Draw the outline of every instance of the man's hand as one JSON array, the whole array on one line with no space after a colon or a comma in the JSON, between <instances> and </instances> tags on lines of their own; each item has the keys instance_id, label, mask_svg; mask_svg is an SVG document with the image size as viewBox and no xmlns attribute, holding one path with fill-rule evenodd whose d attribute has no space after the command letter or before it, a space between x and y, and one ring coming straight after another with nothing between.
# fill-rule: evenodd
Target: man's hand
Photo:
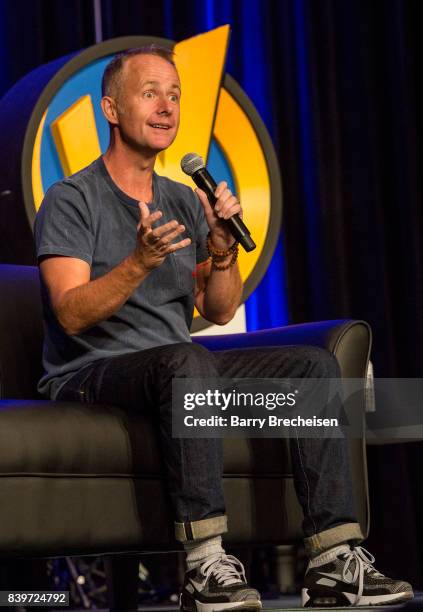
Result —
<instances>
[{"instance_id":1,"label":"man's hand","mask_svg":"<svg viewBox=\"0 0 423 612\"><path fill-rule=\"evenodd\" d=\"M197 267L195 305L203 317L219 325L225 324L232 319L240 302L242 291L242 284L238 264L230 265L225 269L216 270L210 261L203 267ZM226 251L233 245L234 240L226 220L238 213L242 219L242 209L237 199L228 188L226 182L221 182L217 187L215 193L217 200L213 210L205 193L200 188L195 190L203 207L208 225L210 229L210 235L212 243L216 249ZM232 252L228 257L232 258Z\"/></svg>"},{"instance_id":2,"label":"man's hand","mask_svg":"<svg viewBox=\"0 0 423 612\"><path fill-rule=\"evenodd\" d=\"M52 306L58 321L68 335L76 335L113 315L127 300L132 293L145 279L151 270L160 265L168 254L189 245L191 241L188 237L175 244L171 242L185 230L184 226L172 221L153 230L152 224L161 217L162 213L158 211L150 215L147 205L139 202L141 218L137 228L137 245L134 252L101 277L90 281L90 267L88 263L78 259L62 256L45 257L40 264L41 273L48 289Z\"/></svg>"},{"instance_id":3,"label":"man's hand","mask_svg":"<svg viewBox=\"0 0 423 612\"><path fill-rule=\"evenodd\" d=\"M162 264L166 256L170 253L188 246L191 242L190 238L186 238L176 243L171 242L184 231L186 227L173 220L152 230L152 226L162 215L161 210L150 214L148 207L144 202L139 202L141 218L137 228L137 246L133 255L136 261L144 270L148 272Z\"/></svg>"},{"instance_id":4,"label":"man's hand","mask_svg":"<svg viewBox=\"0 0 423 612\"><path fill-rule=\"evenodd\" d=\"M203 207L208 225L210 229L212 243L217 249L226 250L234 243L234 239L231 233L228 224L224 222L238 212L242 219L242 209L239 202L227 186L226 182L222 180L217 187L215 193L217 200L214 210L211 206L205 193L200 188L194 189L198 196Z\"/></svg>"}]
</instances>

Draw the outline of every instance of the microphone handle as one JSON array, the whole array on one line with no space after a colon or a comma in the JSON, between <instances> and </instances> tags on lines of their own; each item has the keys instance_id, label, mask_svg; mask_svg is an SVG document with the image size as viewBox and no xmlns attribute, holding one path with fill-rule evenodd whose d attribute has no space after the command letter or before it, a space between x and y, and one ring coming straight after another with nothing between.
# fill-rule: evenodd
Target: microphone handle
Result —
<instances>
[{"instance_id":1,"label":"microphone handle","mask_svg":"<svg viewBox=\"0 0 423 612\"><path fill-rule=\"evenodd\" d=\"M250 232L243 222L238 213L237 213L225 221L230 226L230 230L235 239L239 242L246 252L250 252L256 248L256 245L250 236ZM192 175L192 178L197 186L205 192L210 203L214 209L217 199L214 193L217 187L216 183L205 167L201 168Z\"/></svg>"}]
</instances>

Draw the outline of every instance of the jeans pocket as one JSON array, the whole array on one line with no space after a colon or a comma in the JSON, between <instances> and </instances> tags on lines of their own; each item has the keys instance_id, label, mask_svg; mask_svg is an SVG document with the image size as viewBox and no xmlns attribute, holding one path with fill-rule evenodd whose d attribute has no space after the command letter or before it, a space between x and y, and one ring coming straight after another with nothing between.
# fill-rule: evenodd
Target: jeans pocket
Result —
<instances>
[{"instance_id":1,"label":"jeans pocket","mask_svg":"<svg viewBox=\"0 0 423 612\"><path fill-rule=\"evenodd\" d=\"M89 392L90 385L89 384L89 379L93 370L93 364L89 364L81 369L65 383L59 392L56 399L59 401L77 401L87 403L90 401Z\"/></svg>"}]
</instances>

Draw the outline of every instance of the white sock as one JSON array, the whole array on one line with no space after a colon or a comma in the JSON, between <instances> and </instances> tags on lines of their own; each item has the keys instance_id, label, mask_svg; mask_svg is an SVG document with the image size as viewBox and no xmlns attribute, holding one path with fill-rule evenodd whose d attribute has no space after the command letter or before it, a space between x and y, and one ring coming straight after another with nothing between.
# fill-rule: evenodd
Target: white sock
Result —
<instances>
[{"instance_id":1,"label":"white sock","mask_svg":"<svg viewBox=\"0 0 423 612\"><path fill-rule=\"evenodd\" d=\"M349 545L344 543L331 548L321 553L317 556L311 559L309 563L309 568L319 566L328 563L336 558L339 554L346 553L350 552L351 549Z\"/></svg>"},{"instance_id":2,"label":"white sock","mask_svg":"<svg viewBox=\"0 0 423 612\"><path fill-rule=\"evenodd\" d=\"M222 539L220 535L203 540L184 543L184 548L187 554L186 561L188 571L200 565L210 556L219 553L225 553L225 552L222 546Z\"/></svg>"}]
</instances>

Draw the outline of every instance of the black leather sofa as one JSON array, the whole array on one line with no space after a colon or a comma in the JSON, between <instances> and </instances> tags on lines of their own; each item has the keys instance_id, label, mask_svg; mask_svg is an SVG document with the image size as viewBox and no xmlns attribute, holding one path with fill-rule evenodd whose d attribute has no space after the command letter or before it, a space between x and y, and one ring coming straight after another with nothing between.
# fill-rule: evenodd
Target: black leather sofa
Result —
<instances>
[{"instance_id":1,"label":"black leather sofa","mask_svg":"<svg viewBox=\"0 0 423 612\"><path fill-rule=\"evenodd\" d=\"M82 405L77 403L46 401L37 395L36 384L41 372L41 357L43 333L38 270L34 267L2 265L0 269L0 497L0 556L5 557L43 557L117 553L132 551L175 549L172 520L168 512L155 434L150 423L144 416L127 413L111 405ZM226 439L224 443L225 462L224 483L230 531L226 539L230 544L278 544L294 542L301 538L302 513L295 496L286 441L277 439ZM343 377L365 377L371 342L369 325L361 321L341 320L305 324L244 334L194 339L209 348L269 345L308 344L328 348L339 360ZM351 461L358 515L363 531L367 533L369 525L365 440L350 440ZM359 421L364 422L364 404L360 401L356 407Z\"/></svg>"}]
</instances>

